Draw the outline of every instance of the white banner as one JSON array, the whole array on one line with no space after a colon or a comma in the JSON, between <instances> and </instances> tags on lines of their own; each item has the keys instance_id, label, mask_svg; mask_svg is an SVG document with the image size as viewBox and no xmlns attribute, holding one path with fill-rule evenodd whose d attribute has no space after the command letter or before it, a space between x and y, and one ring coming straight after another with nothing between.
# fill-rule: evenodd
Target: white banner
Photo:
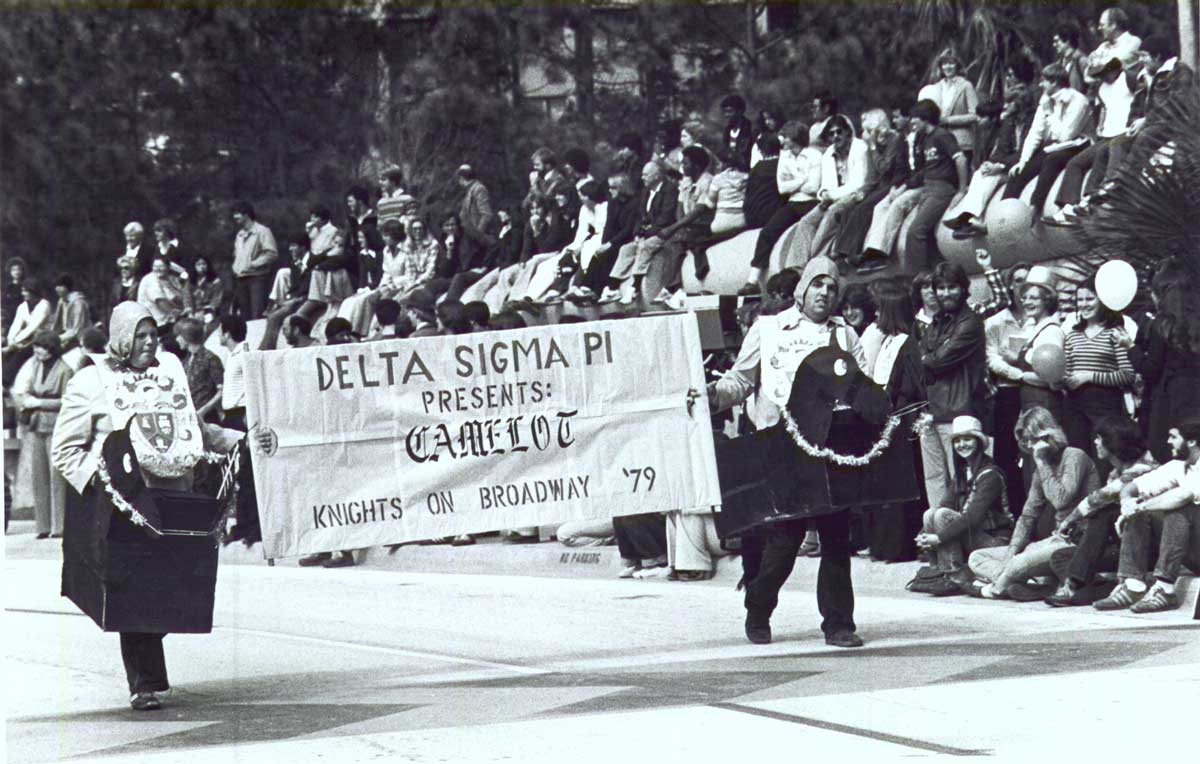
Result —
<instances>
[{"instance_id":1,"label":"white banner","mask_svg":"<svg viewBox=\"0 0 1200 764\"><path fill-rule=\"evenodd\" d=\"M279 557L617 515L706 508L721 503L695 317L681 314L464 335L249 353L246 362L248 423L272 434L270 452L252 451L265 555ZM702 392L690 415L686 404L689 388Z\"/></svg>"}]
</instances>

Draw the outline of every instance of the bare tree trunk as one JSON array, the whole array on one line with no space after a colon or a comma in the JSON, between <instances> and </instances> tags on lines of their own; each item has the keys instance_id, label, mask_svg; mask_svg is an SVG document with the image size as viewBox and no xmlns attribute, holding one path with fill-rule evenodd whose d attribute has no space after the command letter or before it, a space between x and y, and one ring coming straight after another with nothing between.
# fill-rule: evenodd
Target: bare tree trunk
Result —
<instances>
[{"instance_id":1,"label":"bare tree trunk","mask_svg":"<svg viewBox=\"0 0 1200 764\"><path fill-rule=\"evenodd\" d=\"M748 0L745 4L745 31L746 35L745 46L751 68L757 68L757 31L756 27L757 19L757 7L754 0Z\"/></svg>"},{"instance_id":2,"label":"bare tree trunk","mask_svg":"<svg viewBox=\"0 0 1200 764\"><path fill-rule=\"evenodd\" d=\"M521 85L521 77L523 58L520 33L516 12L510 8L504 12L505 25L510 43L508 47L509 51L510 97L514 110L519 114L523 108L524 96Z\"/></svg>"},{"instance_id":3,"label":"bare tree trunk","mask_svg":"<svg viewBox=\"0 0 1200 764\"><path fill-rule=\"evenodd\" d=\"M571 22L571 27L574 33L574 52L572 66L572 75L575 81L575 93L578 115L587 130L590 137L594 137L595 129L594 79L595 75L594 40L593 20L590 9L584 7L577 12Z\"/></svg>"},{"instance_id":4,"label":"bare tree trunk","mask_svg":"<svg viewBox=\"0 0 1200 764\"><path fill-rule=\"evenodd\" d=\"M638 58L639 90L642 102L648 107L642 110L641 116L642 120L641 129L642 134L657 136L658 97L658 76L657 67L645 50ZM636 18L637 33L636 38L641 46L649 46L654 33L650 26L650 17L645 9L639 9Z\"/></svg>"},{"instance_id":5,"label":"bare tree trunk","mask_svg":"<svg viewBox=\"0 0 1200 764\"><path fill-rule=\"evenodd\" d=\"M1178 0L1177 4L1178 8L1181 60L1194 70L1198 68L1200 61L1200 38L1198 38L1197 18L1200 14L1200 0Z\"/></svg>"}]
</instances>

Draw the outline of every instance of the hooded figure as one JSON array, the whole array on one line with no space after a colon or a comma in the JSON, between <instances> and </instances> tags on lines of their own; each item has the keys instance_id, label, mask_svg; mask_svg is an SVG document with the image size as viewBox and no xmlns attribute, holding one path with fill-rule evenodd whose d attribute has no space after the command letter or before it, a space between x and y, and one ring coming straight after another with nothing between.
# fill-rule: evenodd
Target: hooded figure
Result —
<instances>
[{"instance_id":1,"label":"hooded figure","mask_svg":"<svg viewBox=\"0 0 1200 764\"><path fill-rule=\"evenodd\" d=\"M154 321L152 314L145 306L136 302L128 301L121 303L114 308L110 321L109 332L109 339L107 347L108 358L122 366L127 366L134 345L134 339L138 325L144 320Z\"/></svg>"},{"instance_id":2,"label":"hooded figure","mask_svg":"<svg viewBox=\"0 0 1200 764\"><path fill-rule=\"evenodd\" d=\"M840 318L834 315L836 304L836 289L833 297L823 296L815 299L829 302L820 306L827 312L824 321L814 321L803 312L802 307L813 284L821 277L827 277L840 287L840 278L836 264L826 257L814 257L808 261L794 292L795 305L774 316L761 317L756 324L761 352L761 380L762 394L779 408L786 407L791 396L794 378L805 359L817 349L833 344L851 354L854 367L860 367L855 359L861 355L856 333Z\"/></svg>"},{"instance_id":3,"label":"hooded figure","mask_svg":"<svg viewBox=\"0 0 1200 764\"><path fill-rule=\"evenodd\" d=\"M217 562L216 544L205 537L219 513L215 500L191 493L192 467L203 454L202 437L181 362L167 352L151 358L136 352L138 326L144 328L140 348L148 354L157 336L144 330L155 323L146 307L126 301L115 308L111 319L108 353L75 374L64 393L51 444L52 463L69 483L63 547L62 593L106 631L118 631L132 709L139 711L161 708L160 694L170 689L162 643L165 633L204 633L211 632ZM164 539L164 534L196 537Z\"/></svg>"},{"instance_id":4,"label":"hooded figure","mask_svg":"<svg viewBox=\"0 0 1200 764\"><path fill-rule=\"evenodd\" d=\"M778 593L791 573L804 536L806 517L819 533L822 551L816 596L826 644L853 649L864 644L856 632L850 560L849 523L846 497L871 480L864 476L872 467L839 467L826 460L809 456L796 444L785 420L716 449L724 502L718 526L724 536L742 535L747 639L756 644L771 642L770 618L778 603ZM796 305L774 316L762 316L750 330L733 368L709 389L717 409L744 400L755 387L779 409L786 410L800 435L814 447L827 447L841 455L865 454L879 436L878 426L886 421L891 405L885 392L863 374L859 360L863 356L854 330L834 315L839 277L836 263L820 256L807 263L795 291ZM849 491L836 490L831 483L851 486ZM875 477L874 483L904 483ZM883 503L893 498L869 497ZM906 449L886 448L885 454Z\"/></svg>"}]
</instances>

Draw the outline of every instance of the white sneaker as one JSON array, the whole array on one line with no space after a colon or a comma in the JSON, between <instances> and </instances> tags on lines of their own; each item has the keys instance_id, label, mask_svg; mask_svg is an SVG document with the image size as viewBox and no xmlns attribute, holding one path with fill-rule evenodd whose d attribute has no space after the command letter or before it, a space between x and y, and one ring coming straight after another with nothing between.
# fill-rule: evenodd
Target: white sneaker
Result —
<instances>
[{"instance_id":1,"label":"white sneaker","mask_svg":"<svg viewBox=\"0 0 1200 764\"><path fill-rule=\"evenodd\" d=\"M626 579L633 579L637 573L641 571L640 566L634 565L623 567L617 578Z\"/></svg>"},{"instance_id":2,"label":"white sneaker","mask_svg":"<svg viewBox=\"0 0 1200 764\"><path fill-rule=\"evenodd\" d=\"M665 579L673 572L673 568L665 565L655 566L656 567L643 568L632 575L636 579L642 580L653 579Z\"/></svg>"},{"instance_id":3,"label":"white sneaker","mask_svg":"<svg viewBox=\"0 0 1200 764\"><path fill-rule=\"evenodd\" d=\"M669 289L664 287L654 300L654 302L661 303L669 303L673 296L673 293Z\"/></svg>"},{"instance_id":4,"label":"white sneaker","mask_svg":"<svg viewBox=\"0 0 1200 764\"><path fill-rule=\"evenodd\" d=\"M684 310L686 307L686 292L682 289L680 289L671 296L665 303L673 310Z\"/></svg>"},{"instance_id":5,"label":"white sneaker","mask_svg":"<svg viewBox=\"0 0 1200 764\"><path fill-rule=\"evenodd\" d=\"M615 289L610 287L607 287L603 290L598 302L605 303L611 303L621 301L621 294L619 289Z\"/></svg>"}]
</instances>

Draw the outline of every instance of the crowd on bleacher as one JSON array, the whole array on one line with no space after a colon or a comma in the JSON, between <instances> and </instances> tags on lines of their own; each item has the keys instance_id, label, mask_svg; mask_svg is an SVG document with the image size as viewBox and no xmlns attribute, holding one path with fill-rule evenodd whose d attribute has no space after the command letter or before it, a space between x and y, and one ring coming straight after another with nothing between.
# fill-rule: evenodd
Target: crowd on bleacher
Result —
<instances>
[{"instance_id":1,"label":"crowd on bleacher","mask_svg":"<svg viewBox=\"0 0 1200 764\"><path fill-rule=\"evenodd\" d=\"M726 96L719 140L700 118L665 123L651 142L629 133L601 160L582 148L533 152L526 197L510 209L498 208L475 168L465 163L455 171L462 195L456 211L432 221L397 166L382 171L375 195L365 185L349 188L339 212L318 204L280 240L245 200L232 204L232 259L191 251L173 220L128 224L109 288L86 291L65 273L46 286L19 257L6 257L4 279L4 384L22 439L39 539L60 536L65 489L46 455L58 403L73 371L105 348L104 320L115 304L135 300L152 312L164 347L182 358L200 417L245 431L245 395L239 356L247 351L518 328L552 320L584 320L566 307L684 309L683 264L703 283L714 247L746 230L758 230L752 253L746 252L743 325L792 305L804 264L823 256L835 262L840 289L838 314L862 345L865 372L901 402L927 401L933 421L920 438L924 498L911 506L858 510L855 545L874 560L929 560L910 588L941 595L961 593L1152 611L1176 606L1173 584L1183 565L1200 563L1200 521L1191 469L1200 456L1200 425L1190 418L1200 395L1200 344L1171 313L1190 280L1178 266L1166 261L1151 284L1152 309L1119 312L1103 302L1095 278L1075 286L1040 264L993 269L986 249L976 250L988 290L972 303L966 270L938 254L938 229L952 229L954 238L986 240L988 204L995 196L1018 200L1031 184L1035 222L1070 227L1103 206L1114 174L1154 130L1156 109L1195 80L1166 39L1135 37L1119 7L1100 16L1101 41L1089 54L1081 49L1079 29L1064 25L1053 32L1056 60L1039 69L1029 59L1010 60L1001 96L982 100L952 50L936 57L933 78L909 103L871 108L857 120L841 113L835 93L818 92L801 118L764 107L753 123L741 95ZM708 515L669 515L559 527L558 540L568 544L618 542L628 578L706 579L725 550ZM254 507L241 506L233 539L258 540ZM907 276L863 275L896 262L901 231ZM348 553L307 557L302 564L352 565ZM505 535L516 542L537 541L538 529L514 529ZM266 333L250 347L247 323L264 318ZM743 407L742 428L755 424L752 401ZM822 554L815 532L801 553ZM1053 211L1045 205L1061 173Z\"/></svg>"}]
</instances>

